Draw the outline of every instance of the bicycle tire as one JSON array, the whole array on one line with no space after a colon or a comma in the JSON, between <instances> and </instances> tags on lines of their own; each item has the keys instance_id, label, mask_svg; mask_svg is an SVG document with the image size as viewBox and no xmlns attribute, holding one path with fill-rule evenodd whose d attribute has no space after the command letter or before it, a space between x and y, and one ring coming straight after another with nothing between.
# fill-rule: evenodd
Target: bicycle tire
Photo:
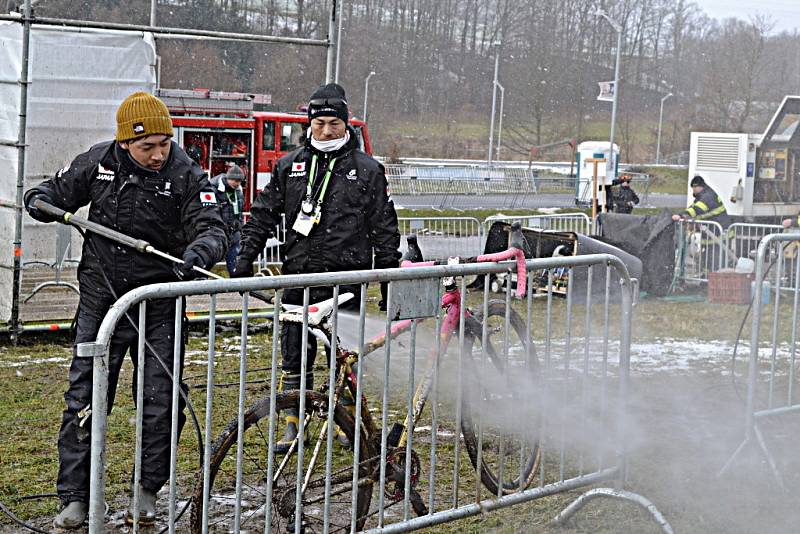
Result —
<instances>
[{"instance_id":1,"label":"bicycle tire","mask_svg":"<svg viewBox=\"0 0 800 534\"><path fill-rule=\"evenodd\" d=\"M248 522L247 531L264 530L266 474L266 457L270 408L270 398L261 399L246 411L244 419L245 453L247 457L248 438L257 439L263 462L247 458L257 469L244 473L242 503L242 524ZM215 495L215 492L233 492L230 471L224 482L219 477L223 465L229 470L235 465L237 452L238 420L233 419L212 446L210 467L209 532L229 532L233 521L233 508L235 501L224 495ZM288 474L285 480L280 479L274 483L271 499L272 504L270 521L273 525L272 532L284 532L294 518L286 516L286 507L294 508L295 477L297 464L295 451L294 460L282 474ZM360 462L359 477L368 479L358 488L356 526L359 531L363 528L368 515L373 487L371 474L377 467L375 444L366 435L362 426L360 450L360 457L368 460ZM338 520L342 525L331 524L332 533L338 527L349 532L350 526L352 493L347 491L348 484L352 488L352 453L347 451L348 464L345 458L344 465L332 479L331 493L345 488L339 507L331 506L330 521ZM310 416L308 428L327 421L328 395L309 390L306 394L306 411ZM315 466L314 474L307 486L304 502L304 510L308 510L311 490L315 490L315 508L319 510L320 491L324 496L325 470L325 437L322 450ZM203 472L199 471L195 487L190 520L192 534L202 533ZM341 404L337 404L334 413L334 421L353 444L355 423L352 415ZM276 395L276 413L299 403L299 391L288 391ZM307 467L318 434L306 433L307 439L312 439L312 445L305 447L304 463ZM322 514L303 514L303 522L321 521ZM276 469L285 456L276 454L274 464ZM251 493L262 498L261 504L251 497ZM244 511L245 501L254 510ZM230 515L226 518L219 517L227 511ZM246 488L248 496L243 495Z\"/></svg>"},{"instance_id":2,"label":"bicycle tire","mask_svg":"<svg viewBox=\"0 0 800 534\"><path fill-rule=\"evenodd\" d=\"M497 443L509 440L518 431L522 436L516 446L519 453L518 467L513 470L515 477L508 480L502 476L502 496L523 490L531 484L537 472L541 459L539 444L540 417L536 409L535 386L538 376L538 363L534 348L527 349L527 329L524 321L513 308L509 308L509 323L527 359L524 363L525 373L514 373L516 380L522 379L523 385L518 387L509 386L509 380L506 376L502 345L493 342L491 332L487 337L486 356L492 365L480 368L481 348L474 346L482 341L483 319L480 312L465 322L464 355L464 393L462 397L462 412L461 427L467 452L474 469L478 470L478 452L481 448L480 478L483 485L493 495L498 495L498 490L501 486L501 466L505 461L505 455L500 455L500 462L490 454ZM482 409L488 397L511 400L509 408L513 411L516 404L523 403L529 423L521 430L518 424L492 431L484 428L482 434L475 427L473 404L476 400L474 395L483 392L478 400ZM506 307L504 301L491 300L488 307L488 316L505 320ZM502 383L496 387L494 393L487 391L488 369L494 369Z\"/></svg>"}]
</instances>

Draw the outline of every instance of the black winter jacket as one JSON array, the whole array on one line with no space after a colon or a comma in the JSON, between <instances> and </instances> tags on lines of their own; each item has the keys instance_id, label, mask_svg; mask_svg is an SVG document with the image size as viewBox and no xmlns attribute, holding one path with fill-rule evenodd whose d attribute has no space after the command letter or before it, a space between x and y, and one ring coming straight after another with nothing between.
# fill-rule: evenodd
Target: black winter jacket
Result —
<instances>
[{"instance_id":1,"label":"black winter jacket","mask_svg":"<svg viewBox=\"0 0 800 534\"><path fill-rule=\"evenodd\" d=\"M614 209L615 213L622 213L627 214L631 213L633 209L633 205L638 204L640 200L638 196L631 187L620 186L615 188L613 195Z\"/></svg>"},{"instance_id":2,"label":"black winter jacket","mask_svg":"<svg viewBox=\"0 0 800 534\"><path fill-rule=\"evenodd\" d=\"M43 194L50 203L70 213L89 203L89 220L135 238L145 240L157 249L178 257L190 248L203 258L207 266L215 263L223 257L227 248L227 235L215 193L200 167L190 159L176 143L172 142L169 158L158 172L150 171L134 163L127 152L112 141L93 146L89 151L80 155L67 167L24 194L26 208L38 194ZM86 232L79 272L82 294L88 291L102 296L109 293L102 274L104 270L118 295L139 286L151 283L177 281L172 264L151 254L141 253L93 233Z\"/></svg>"},{"instance_id":3,"label":"black winter jacket","mask_svg":"<svg viewBox=\"0 0 800 534\"><path fill-rule=\"evenodd\" d=\"M289 153L277 162L270 183L259 195L251 207L251 217L243 229L240 257L251 263L262 251L267 239L275 236L275 230L281 219L281 214L285 212L287 229L282 272L288 274L369 269L373 267L373 251L375 268L398 267L400 239L396 212L390 196L383 166L364 152L357 150L357 135L351 130L349 142L338 151L331 153L318 152L306 140L306 146ZM316 199L331 157L336 160L323 202L320 222L305 236L291 229L306 195L306 190L313 154L317 155L317 168L312 190Z\"/></svg>"},{"instance_id":4,"label":"black winter jacket","mask_svg":"<svg viewBox=\"0 0 800 534\"><path fill-rule=\"evenodd\" d=\"M723 228L727 228L731 223L730 217L727 213L726 209L722 200L716 192L710 187L706 185L699 193L693 195L695 200L683 213L683 217L699 220L710 220L719 223Z\"/></svg>"}]
</instances>

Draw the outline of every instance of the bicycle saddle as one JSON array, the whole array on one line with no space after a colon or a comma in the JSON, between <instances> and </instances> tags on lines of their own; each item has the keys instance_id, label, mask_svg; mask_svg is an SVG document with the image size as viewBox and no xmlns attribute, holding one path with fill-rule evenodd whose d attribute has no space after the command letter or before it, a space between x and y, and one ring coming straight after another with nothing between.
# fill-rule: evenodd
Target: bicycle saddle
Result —
<instances>
[{"instance_id":1,"label":"bicycle saddle","mask_svg":"<svg viewBox=\"0 0 800 534\"><path fill-rule=\"evenodd\" d=\"M317 303L309 304L308 311L308 326L317 326L325 320L332 312L335 299L331 298ZM302 323L303 319L303 305L282 304L281 306L284 311L280 313L280 320L282 321ZM354 293L347 292L339 295L338 302L340 305L354 298Z\"/></svg>"}]
</instances>

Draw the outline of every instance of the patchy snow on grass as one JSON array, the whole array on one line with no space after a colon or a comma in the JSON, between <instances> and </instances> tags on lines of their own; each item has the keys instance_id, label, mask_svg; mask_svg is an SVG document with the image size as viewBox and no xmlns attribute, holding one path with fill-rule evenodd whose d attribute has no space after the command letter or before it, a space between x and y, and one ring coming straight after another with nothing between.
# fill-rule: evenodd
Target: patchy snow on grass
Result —
<instances>
[{"instance_id":1,"label":"patchy snow on grass","mask_svg":"<svg viewBox=\"0 0 800 534\"><path fill-rule=\"evenodd\" d=\"M22 361L12 361L0 362L0 367L13 368L17 368L32 365L51 363L66 363L71 361L72 357L52 357L48 358L39 358L29 359Z\"/></svg>"}]
</instances>

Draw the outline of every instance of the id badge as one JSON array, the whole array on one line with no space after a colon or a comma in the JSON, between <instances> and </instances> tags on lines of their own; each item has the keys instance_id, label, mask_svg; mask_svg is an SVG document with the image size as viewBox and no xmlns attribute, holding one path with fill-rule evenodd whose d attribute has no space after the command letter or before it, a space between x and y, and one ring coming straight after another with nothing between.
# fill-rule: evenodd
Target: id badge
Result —
<instances>
[{"instance_id":1,"label":"id badge","mask_svg":"<svg viewBox=\"0 0 800 534\"><path fill-rule=\"evenodd\" d=\"M300 234L304 236L308 236L313 227L315 219L311 215L300 212L297 217L291 229Z\"/></svg>"}]
</instances>

